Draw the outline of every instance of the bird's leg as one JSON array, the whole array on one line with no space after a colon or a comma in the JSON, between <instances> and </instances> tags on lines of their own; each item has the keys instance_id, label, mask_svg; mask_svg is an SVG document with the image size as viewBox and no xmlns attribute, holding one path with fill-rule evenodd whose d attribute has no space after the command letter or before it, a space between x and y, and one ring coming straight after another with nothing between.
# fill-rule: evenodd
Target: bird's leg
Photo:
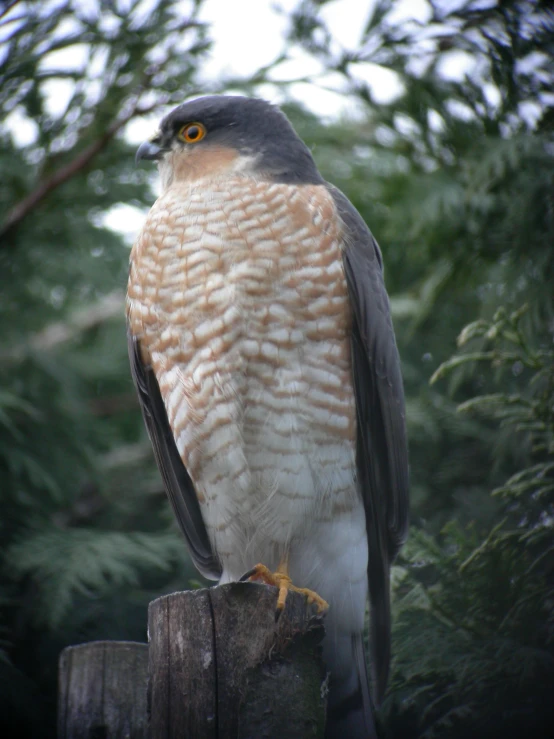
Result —
<instances>
[{"instance_id":1,"label":"bird's leg","mask_svg":"<svg viewBox=\"0 0 554 739\"><path fill-rule=\"evenodd\" d=\"M288 592L290 590L298 592L305 596L309 604L316 604L318 614L325 612L329 607L328 603L315 592L306 588L301 588L294 586L288 573L288 556L285 555L279 564L276 572L271 572L264 564L258 564L240 578L240 581L262 582L279 588L276 610L276 621L284 609Z\"/></svg>"}]
</instances>

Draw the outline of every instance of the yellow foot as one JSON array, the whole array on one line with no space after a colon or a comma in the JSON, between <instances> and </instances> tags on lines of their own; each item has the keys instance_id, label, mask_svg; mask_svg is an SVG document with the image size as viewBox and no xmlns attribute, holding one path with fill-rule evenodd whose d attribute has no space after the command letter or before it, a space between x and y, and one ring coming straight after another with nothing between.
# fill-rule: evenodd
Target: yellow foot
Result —
<instances>
[{"instance_id":1,"label":"yellow foot","mask_svg":"<svg viewBox=\"0 0 554 739\"><path fill-rule=\"evenodd\" d=\"M280 571L272 572L264 564L258 564L239 579L245 581L262 582L279 588L276 610L276 621L284 609L287 596L289 590L301 593L305 596L309 604L316 604L318 615L326 611L329 607L328 603L315 592L306 588L300 588L293 585L290 577L285 573Z\"/></svg>"}]
</instances>

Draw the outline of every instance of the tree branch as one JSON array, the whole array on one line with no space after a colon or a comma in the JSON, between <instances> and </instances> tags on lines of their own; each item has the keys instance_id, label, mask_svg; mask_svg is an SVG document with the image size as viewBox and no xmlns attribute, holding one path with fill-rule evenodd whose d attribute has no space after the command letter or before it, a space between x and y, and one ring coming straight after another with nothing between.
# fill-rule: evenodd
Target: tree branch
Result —
<instances>
[{"instance_id":1,"label":"tree branch","mask_svg":"<svg viewBox=\"0 0 554 739\"><path fill-rule=\"evenodd\" d=\"M19 4L20 0L13 0L13 2L9 3L8 3L6 7L0 10L0 18L2 18L8 14L15 6Z\"/></svg>"},{"instance_id":2,"label":"tree branch","mask_svg":"<svg viewBox=\"0 0 554 739\"><path fill-rule=\"evenodd\" d=\"M132 444L122 445L103 455L99 460L99 468L104 471L109 471L123 467L132 466L136 466L151 458L153 459L151 442L147 441Z\"/></svg>"},{"instance_id":3,"label":"tree branch","mask_svg":"<svg viewBox=\"0 0 554 739\"><path fill-rule=\"evenodd\" d=\"M82 332L90 329L115 317L123 318L124 310L124 297L122 291L115 290L101 298L98 302L81 310L77 311L66 320L53 323L34 335L27 341L0 353L0 362L17 362L21 361L32 352L41 351L48 351L75 338Z\"/></svg>"},{"instance_id":4,"label":"tree branch","mask_svg":"<svg viewBox=\"0 0 554 739\"><path fill-rule=\"evenodd\" d=\"M137 115L145 115L157 106L151 105L144 108L133 107L132 111L121 119L117 120L107 129L106 133L87 147L70 162L53 173L48 179L39 184L37 188L15 205L9 212L4 223L0 229L0 240L4 238L8 232L18 224L48 195L55 189L75 175L89 164L92 159L102 150L122 127Z\"/></svg>"}]
</instances>

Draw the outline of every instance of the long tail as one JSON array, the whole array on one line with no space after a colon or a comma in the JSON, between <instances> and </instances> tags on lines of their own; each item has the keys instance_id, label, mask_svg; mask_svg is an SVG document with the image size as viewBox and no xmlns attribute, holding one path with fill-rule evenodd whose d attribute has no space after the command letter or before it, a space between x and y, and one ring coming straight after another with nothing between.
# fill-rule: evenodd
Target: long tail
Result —
<instances>
[{"instance_id":1,"label":"long tail","mask_svg":"<svg viewBox=\"0 0 554 739\"><path fill-rule=\"evenodd\" d=\"M334 634L330 633L324 645L324 656L331 674L325 739L377 739L374 718L374 710L369 690L369 685L363 640L362 634Z\"/></svg>"}]
</instances>

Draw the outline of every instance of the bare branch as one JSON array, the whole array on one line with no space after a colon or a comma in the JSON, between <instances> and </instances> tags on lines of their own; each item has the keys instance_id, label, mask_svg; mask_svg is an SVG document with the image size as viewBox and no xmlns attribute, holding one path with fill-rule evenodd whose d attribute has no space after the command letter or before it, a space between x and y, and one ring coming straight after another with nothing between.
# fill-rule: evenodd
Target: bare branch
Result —
<instances>
[{"instance_id":1,"label":"bare branch","mask_svg":"<svg viewBox=\"0 0 554 739\"><path fill-rule=\"evenodd\" d=\"M132 444L123 445L102 456L99 461L99 468L104 471L109 471L123 467L136 466L151 459L153 461L153 456L152 447L149 441Z\"/></svg>"},{"instance_id":2,"label":"bare branch","mask_svg":"<svg viewBox=\"0 0 554 739\"><path fill-rule=\"evenodd\" d=\"M121 291L117 290L106 295L93 305L76 312L65 321L53 323L34 335L26 342L0 353L0 362L19 362L31 353L39 351L49 351L75 338L81 333L119 316L123 317L124 309L124 296Z\"/></svg>"},{"instance_id":3,"label":"bare branch","mask_svg":"<svg viewBox=\"0 0 554 739\"><path fill-rule=\"evenodd\" d=\"M8 14L15 6L19 4L20 0L13 0L13 2L9 3L8 3L6 7L0 10L0 18L2 18Z\"/></svg>"},{"instance_id":4,"label":"bare branch","mask_svg":"<svg viewBox=\"0 0 554 739\"><path fill-rule=\"evenodd\" d=\"M70 162L59 169L47 179L39 184L37 188L13 207L8 214L5 222L0 229L0 240L4 238L9 231L23 220L45 197L88 165L91 160L103 149L121 128L137 115L145 115L157 106L152 105L142 108L136 106L125 116L117 120L107 129L106 133L87 147Z\"/></svg>"}]
</instances>

